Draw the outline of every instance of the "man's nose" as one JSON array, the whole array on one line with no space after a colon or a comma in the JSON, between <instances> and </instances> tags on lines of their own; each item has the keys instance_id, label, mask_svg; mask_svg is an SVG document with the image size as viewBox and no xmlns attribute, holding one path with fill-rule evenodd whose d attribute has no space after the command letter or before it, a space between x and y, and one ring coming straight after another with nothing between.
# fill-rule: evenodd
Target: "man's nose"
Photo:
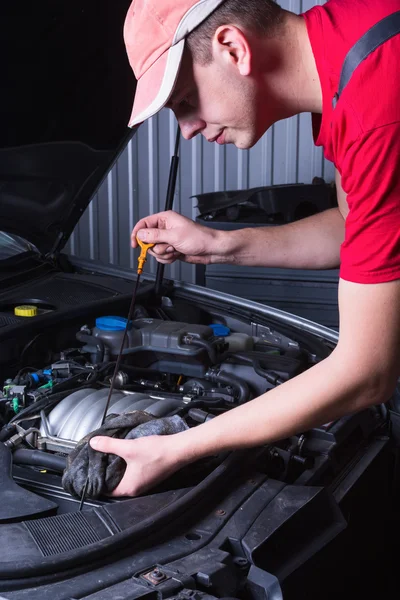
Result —
<instances>
[{"instance_id":1,"label":"man's nose","mask_svg":"<svg viewBox=\"0 0 400 600\"><path fill-rule=\"evenodd\" d=\"M206 122L200 119L188 118L178 118L178 122L183 136L186 140L190 140L206 128Z\"/></svg>"}]
</instances>

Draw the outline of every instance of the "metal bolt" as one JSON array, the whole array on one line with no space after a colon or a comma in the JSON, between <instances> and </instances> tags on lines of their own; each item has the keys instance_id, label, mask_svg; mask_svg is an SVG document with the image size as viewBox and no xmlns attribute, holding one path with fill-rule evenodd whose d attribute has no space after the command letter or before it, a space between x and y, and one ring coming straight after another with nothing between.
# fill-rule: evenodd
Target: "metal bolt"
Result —
<instances>
[{"instance_id":1,"label":"metal bolt","mask_svg":"<svg viewBox=\"0 0 400 600\"><path fill-rule=\"evenodd\" d=\"M151 576L156 579L160 579L164 578L164 574L159 570L157 569L153 571L152 570Z\"/></svg>"},{"instance_id":2,"label":"metal bolt","mask_svg":"<svg viewBox=\"0 0 400 600\"><path fill-rule=\"evenodd\" d=\"M142 574L142 577L154 585L157 585L164 581L168 579L168 576L162 571L158 568L155 568L155 569L149 572Z\"/></svg>"}]
</instances>

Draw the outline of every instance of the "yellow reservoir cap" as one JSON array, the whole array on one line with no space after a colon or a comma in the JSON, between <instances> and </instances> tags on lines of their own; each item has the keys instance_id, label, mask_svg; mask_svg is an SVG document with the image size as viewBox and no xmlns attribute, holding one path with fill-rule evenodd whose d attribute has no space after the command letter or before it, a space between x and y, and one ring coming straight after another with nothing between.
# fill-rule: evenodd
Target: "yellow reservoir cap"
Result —
<instances>
[{"instance_id":1,"label":"yellow reservoir cap","mask_svg":"<svg viewBox=\"0 0 400 600\"><path fill-rule=\"evenodd\" d=\"M37 316L37 307L33 305L21 305L14 308L14 312L15 316L28 317L32 317Z\"/></svg>"}]
</instances>

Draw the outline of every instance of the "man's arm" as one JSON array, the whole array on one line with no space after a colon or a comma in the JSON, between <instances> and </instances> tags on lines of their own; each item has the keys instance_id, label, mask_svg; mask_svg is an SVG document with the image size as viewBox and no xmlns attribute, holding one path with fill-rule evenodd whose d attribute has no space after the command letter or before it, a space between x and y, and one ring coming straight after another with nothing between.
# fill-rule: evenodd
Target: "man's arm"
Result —
<instances>
[{"instance_id":1,"label":"man's arm","mask_svg":"<svg viewBox=\"0 0 400 600\"><path fill-rule=\"evenodd\" d=\"M335 178L338 208L334 208L290 224L276 227L244 229L232 232L230 240L231 248L227 258L229 263L253 266L262 266L286 268L320 269L337 268L340 263L340 247L344 239L345 225L345 220L348 213L347 196L342 187L340 173L335 169Z\"/></svg>"},{"instance_id":2,"label":"man's arm","mask_svg":"<svg viewBox=\"0 0 400 600\"><path fill-rule=\"evenodd\" d=\"M274 227L247 228L228 232L205 227L171 211L149 216L138 222L132 233L132 246L137 247L136 235L140 234L145 242L157 244L150 252L160 263L169 264L178 259L197 264L224 263L248 266L258 266L288 268L325 269L338 267L340 262L340 246L344 238L345 215L347 210L346 197L341 187L340 176L337 175L336 180L339 208L334 208L290 224Z\"/></svg>"},{"instance_id":3,"label":"man's arm","mask_svg":"<svg viewBox=\"0 0 400 600\"><path fill-rule=\"evenodd\" d=\"M340 246L344 238L344 220L338 208L333 208L301 220L281 226L244 229L229 232L229 240L226 244L226 257L224 262L247 266L260 266L299 269L321 269L338 268L340 261Z\"/></svg>"},{"instance_id":4,"label":"man's arm","mask_svg":"<svg viewBox=\"0 0 400 600\"><path fill-rule=\"evenodd\" d=\"M394 389L399 372L398 350L400 346L400 281L369 285L357 284L341 280L339 297L340 313L340 337L338 345L329 357L293 379L249 402L190 430L175 435L130 441L101 438L97 449L121 455L127 461L127 472L114 494L135 495L147 489L180 467L202 457L222 451L250 447L272 442L387 400Z\"/></svg>"}]
</instances>

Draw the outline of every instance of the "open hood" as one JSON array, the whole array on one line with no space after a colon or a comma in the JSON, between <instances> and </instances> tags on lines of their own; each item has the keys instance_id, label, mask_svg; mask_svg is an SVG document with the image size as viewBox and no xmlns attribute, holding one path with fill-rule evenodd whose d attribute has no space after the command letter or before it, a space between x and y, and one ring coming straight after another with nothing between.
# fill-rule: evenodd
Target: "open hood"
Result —
<instances>
[{"instance_id":1,"label":"open hood","mask_svg":"<svg viewBox=\"0 0 400 600\"><path fill-rule=\"evenodd\" d=\"M0 144L0 230L19 235L35 245L43 255L62 248L99 185L132 135L127 125L132 105L136 82L128 62L123 41L123 23L131 0L112 3L106 0L81 0L77 2L62 2L50 0L34 3L17 0L3 5L0 10L2 62L2 78Z\"/></svg>"}]
</instances>

